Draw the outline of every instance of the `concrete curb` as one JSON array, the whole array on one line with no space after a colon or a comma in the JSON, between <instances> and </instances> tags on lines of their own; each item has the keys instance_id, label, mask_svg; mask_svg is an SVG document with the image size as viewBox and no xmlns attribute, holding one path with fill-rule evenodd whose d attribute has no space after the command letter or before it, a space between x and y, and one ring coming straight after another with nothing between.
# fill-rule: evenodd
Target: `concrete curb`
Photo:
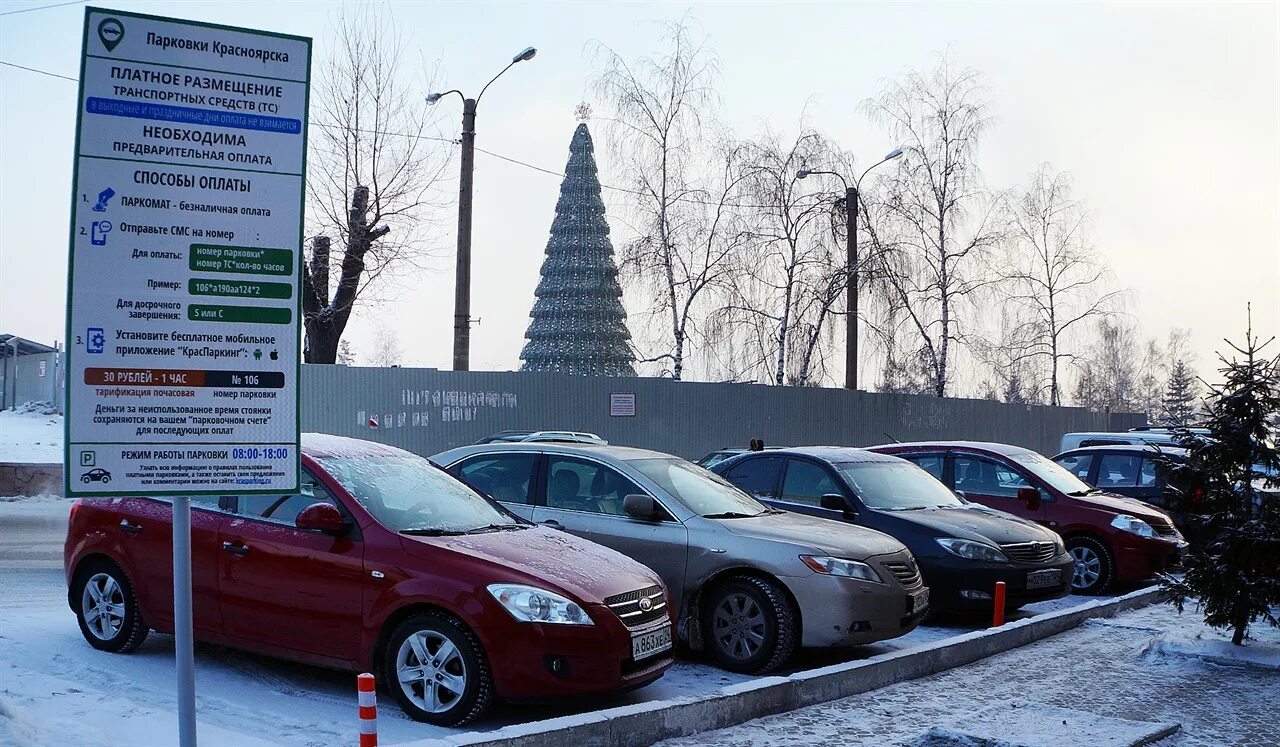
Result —
<instances>
[{"instance_id":1,"label":"concrete curb","mask_svg":"<svg viewBox=\"0 0 1280 747\"><path fill-rule=\"evenodd\" d=\"M489 732L472 732L444 738L415 741L402 747L557 747L568 743L580 747L638 747L664 740L733 726L765 716L844 698L893 684L945 671L1064 632L1091 618L1106 617L1154 603L1164 596L1159 586L1135 591L1111 600L1087 602L1071 608L1012 622L998 628L965 634L915 648L783 676L766 677L699 696L648 702L506 727Z\"/></svg>"},{"instance_id":2,"label":"concrete curb","mask_svg":"<svg viewBox=\"0 0 1280 747\"><path fill-rule=\"evenodd\" d=\"M62 463L0 463L0 496L40 496L45 495L62 496L64 491L63 468Z\"/></svg>"}]
</instances>

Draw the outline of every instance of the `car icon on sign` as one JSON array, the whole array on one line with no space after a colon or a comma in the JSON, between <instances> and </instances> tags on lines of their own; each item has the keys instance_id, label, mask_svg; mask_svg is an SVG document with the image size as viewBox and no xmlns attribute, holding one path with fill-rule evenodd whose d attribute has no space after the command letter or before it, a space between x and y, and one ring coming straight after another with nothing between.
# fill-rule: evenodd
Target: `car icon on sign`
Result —
<instances>
[{"instance_id":1,"label":"car icon on sign","mask_svg":"<svg viewBox=\"0 0 1280 747\"><path fill-rule=\"evenodd\" d=\"M109 483L111 479L111 474L107 471L101 468L96 468L83 474L81 478L84 483L98 482Z\"/></svg>"}]
</instances>

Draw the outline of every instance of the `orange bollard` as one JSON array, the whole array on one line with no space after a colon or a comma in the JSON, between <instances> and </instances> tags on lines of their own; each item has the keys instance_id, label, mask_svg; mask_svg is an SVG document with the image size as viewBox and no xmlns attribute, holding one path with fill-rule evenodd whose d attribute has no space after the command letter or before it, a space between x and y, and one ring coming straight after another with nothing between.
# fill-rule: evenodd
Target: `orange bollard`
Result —
<instances>
[{"instance_id":1,"label":"orange bollard","mask_svg":"<svg viewBox=\"0 0 1280 747\"><path fill-rule=\"evenodd\" d=\"M358 674L358 696L360 731L359 747L377 747L377 717L375 683L374 675L368 673Z\"/></svg>"},{"instance_id":2,"label":"orange bollard","mask_svg":"<svg viewBox=\"0 0 1280 747\"><path fill-rule=\"evenodd\" d=\"M1006 583L1002 581L995 583L993 618L993 627L999 627L1003 625L1004 620L1006 593Z\"/></svg>"}]
</instances>

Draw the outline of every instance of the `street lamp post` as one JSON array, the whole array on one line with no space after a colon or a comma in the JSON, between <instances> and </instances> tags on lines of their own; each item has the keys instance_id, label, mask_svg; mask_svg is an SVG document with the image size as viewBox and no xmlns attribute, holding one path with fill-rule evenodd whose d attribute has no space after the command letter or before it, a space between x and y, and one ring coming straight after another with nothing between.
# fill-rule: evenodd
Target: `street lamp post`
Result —
<instances>
[{"instance_id":1,"label":"street lamp post","mask_svg":"<svg viewBox=\"0 0 1280 747\"><path fill-rule=\"evenodd\" d=\"M469 98L456 89L440 93L431 93L426 98L427 104L433 105L446 95L457 94L463 99L461 142L461 164L458 214L453 359L453 369L459 371L469 370L470 296L472 215L475 134L475 120L478 104L488 87L515 64L532 59L536 54L535 47L528 47L515 56L506 67L486 83L477 97Z\"/></svg>"},{"instance_id":2,"label":"street lamp post","mask_svg":"<svg viewBox=\"0 0 1280 747\"><path fill-rule=\"evenodd\" d=\"M799 179L818 174L835 176L845 188L846 222L846 364L845 389L857 390L858 332L857 320L859 309L859 265L857 234L857 221L860 204L859 185L864 176L879 165L904 155L902 148L896 148L881 160L864 171L851 186L843 176L833 171L801 169L795 175Z\"/></svg>"}]
</instances>

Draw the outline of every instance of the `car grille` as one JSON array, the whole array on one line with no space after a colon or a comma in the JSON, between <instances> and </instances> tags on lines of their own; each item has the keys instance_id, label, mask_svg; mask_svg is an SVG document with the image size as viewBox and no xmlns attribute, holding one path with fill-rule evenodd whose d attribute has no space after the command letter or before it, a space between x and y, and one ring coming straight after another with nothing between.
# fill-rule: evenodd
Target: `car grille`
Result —
<instances>
[{"instance_id":1,"label":"car grille","mask_svg":"<svg viewBox=\"0 0 1280 747\"><path fill-rule=\"evenodd\" d=\"M885 561L880 564L892 574L899 583L905 588L911 588L921 583L921 577L919 572L915 565L907 562L897 561Z\"/></svg>"},{"instance_id":2,"label":"car grille","mask_svg":"<svg viewBox=\"0 0 1280 747\"><path fill-rule=\"evenodd\" d=\"M1057 553L1055 542L1034 542L1027 542L1001 545L1002 550L1012 561L1027 563L1044 563L1054 558Z\"/></svg>"},{"instance_id":3,"label":"car grille","mask_svg":"<svg viewBox=\"0 0 1280 747\"><path fill-rule=\"evenodd\" d=\"M1155 533L1162 536L1175 536L1177 532L1176 528L1171 524L1161 523L1152 523L1151 525Z\"/></svg>"},{"instance_id":4,"label":"car grille","mask_svg":"<svg viewBox=\"0 0 1280 747\"><path fill-rule=\"evenodd\" d=\"M604 604L617 615L626 626L634 627L669 617L665 595L660 586L653 586L609 597L604 600ZM646 610L642 608L642 600L648 600L650 608Z\"/></svg>"}]
</instances>

